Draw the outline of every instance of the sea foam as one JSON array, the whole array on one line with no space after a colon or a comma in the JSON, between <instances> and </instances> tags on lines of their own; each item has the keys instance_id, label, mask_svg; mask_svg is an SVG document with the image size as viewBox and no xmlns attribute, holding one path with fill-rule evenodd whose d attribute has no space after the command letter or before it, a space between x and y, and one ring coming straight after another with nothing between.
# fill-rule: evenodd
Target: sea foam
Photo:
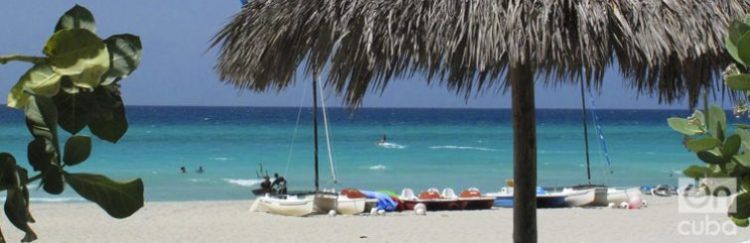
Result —
<instances>
[{"instance_id":1,"label":"sea foam","mask_svg":"<svg viewBox=\"0 0 750 243\"><path fill-rule=\"evenodd\" d=\"M385 165L379 164L377 165L376 165L368 167L369 170L373 170L380 171L385 170L388 168Z\"/></svg>"},{"instance_id":2,"label":"sea foam","mask_svg":"<svg viewBox=\"0 0 750 243\"><path fill-rule=\"evenodd\" d=\"M406 146L394 143L384 142L380 143L377 143L378 146L383 148L392 149L402 149L406 148Z\"/></svg>"},{"instance_id":3,"label":"sea foam","mask_svg":"<svg viewBox=\"0 0 750 243\"><path fill-rule=\"evenodd\" d=\"M496 149L487 148L483 147L460 146L453 145L446 145L442 146L431 146L428 148L433 149L445 149L464 150L468 150L487 151L496 151Z\"/></svg>"},{"instance_id":4,"label":"sea foam","mask_svg":"<svg viewBox=\"0 0 750 243\"><path fill-rule=\"evenodd\" d=\"M260 183L262 181L259 179L238 179L224 178L223 180L228 183L235 185L246 187L251 187Z\"/></svg>"}]
</instances>

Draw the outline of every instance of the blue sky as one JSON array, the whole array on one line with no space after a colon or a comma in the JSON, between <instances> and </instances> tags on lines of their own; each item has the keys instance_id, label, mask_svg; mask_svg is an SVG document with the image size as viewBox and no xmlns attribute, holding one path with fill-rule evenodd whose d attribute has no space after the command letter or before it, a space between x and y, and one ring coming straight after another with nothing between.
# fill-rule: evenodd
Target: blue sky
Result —
<instances>
[{"instance_id":1,"label":"blue sky","mask_svg":"<svg viewBox=\"0 0 750 243\"><path fill-rule=\"evenodd\" d=\"M110 35L127 32L141 36L144 48L143 60L139 69L130 77L123 82L123 95L127 105L190 105L213 106L298 106L304 86L298 85L282 92L255 93L238 91L220 82L213 69L216 59L216 50L208 50L212 36L241 8L238 0L191 1L164 0L96 1L47 1L5 0L0 2L0 34L0 55L16 53L34 55L40 55L44 43L51 33L59 16L78 2L93 11L97 21L99 35L105 38ZM364 102L364 107L443 107L460 108L464 107L503 108L510 107L510 95L497 92L488 92L474 96L468 101L438 85L427 86L419 75L411 78L393 82L382 95L378 93L369 95ZM606 74L603 91L595 97L600 108L675 109L688 108L685 101L670 106L658 103L656 98L637 94L629 89L614 69ZM576 108L580 106L577 86L546 87L537 84L537 106L541 108ZM0 66L0 91L3 97L28 67L24 62ZM339 99L330 93L328 104L332 106L340 105Z\"/></svg>"}]
</instances>

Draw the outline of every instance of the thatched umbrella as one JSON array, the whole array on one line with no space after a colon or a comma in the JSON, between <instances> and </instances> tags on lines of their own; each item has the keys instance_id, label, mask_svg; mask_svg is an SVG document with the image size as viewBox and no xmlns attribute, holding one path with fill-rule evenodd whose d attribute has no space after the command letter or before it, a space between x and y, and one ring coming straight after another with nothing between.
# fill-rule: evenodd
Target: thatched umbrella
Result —
<instances>
[{"instance_id":1,"label":"thatched umbrella","mask_svg":"<svg viewBox=\"0 0 750 243\"><path fill-rule=\"evenodd\" d=\"M514 215L514 239L518 242L536 242L536 151L534 85L535 75L540 75L545 82L586 82L596 88L600 87L606 69L616 62L621 73L637 91L651 95L656 94L662 102L671 102L687 96L692 106L701 92L711 87L711 83L730 61L723 47L728 25L732 20L742 18L750 7L750 2L739 0L466 0L257 0L249 3L217 35L214 44L222 46L217 67L221 79L238 87L259 91L285 88L293 82L294 73L303 64L309 74L322 73L328 86L344 96L347 104L356 108L370 90L382 90L392 79L425 73L427 82L436 81L459 94L468 96L475 91L511 87L513 114L515 200Z\"/></svg>"}]
</instances>

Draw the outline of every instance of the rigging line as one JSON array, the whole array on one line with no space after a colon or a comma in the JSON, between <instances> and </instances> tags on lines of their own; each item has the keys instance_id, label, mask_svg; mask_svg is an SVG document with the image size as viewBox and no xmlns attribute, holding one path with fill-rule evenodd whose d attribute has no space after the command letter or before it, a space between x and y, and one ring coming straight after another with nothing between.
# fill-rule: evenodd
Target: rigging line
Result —
<instances>
[{"instance_id":1,"label":"rigging line","mask_svg":"<svg viewBox=\"0 0 750 243\"><path fill-rule=\"evenodd\" d=\"M294 148L294 144L296 139L296 135L297 135L302 113L302 104L304 101L306 97L307 91L307 85L303 85L303 90L298 107L298 111L296 119L295 127L292 135L292 139L289 146L289 151L285 167L284 174L285 175L289 174L288 173L289 168Z\"/></svg>"},{"instance_id":2,"label":"rigging line","mask_svg":"<svg viewBox=\"0 0 750 243\"><path fill-rule=\"evenodd\" d=\"M608 150L608 144L605 138L602 126L601 125L601 121L599 117L595 111L597 108L596 102L593 93L589 90L589 94L591 107L591 111L592 117L595 127L596 133L597 131L597 136L600 142L600 146L602 149L603 156L605 160L608 170L603 174L613 174L611 163Z\"/></svg>"},{"instance_id":3,"label":"rigging line","mask_svg":"<svg viewBox=\"0 0 750 243\"><path fill-rule=\"evenodd\" d=\"M323 90L322 86L319 81L317 85L321 95L321 105L323 116L324 126L326 138L327 148L332 179L334 184L337 184L338 182L336 175L331 143L330 138L330 134L329 125L325 102L325 95L323 95Z\"/></svg>"},{"instance_id":4,"label":"rigging line","mask_svg":"<svg viewBox=\"0 0 750 243\"><path fill-rule=\"evenodd\" d=\"M590 159L589 151L588 130L586 114L586 103L584 89L585 83L583 77L580 80L580 92L582 108L581 109L582 115L582 119L584 135L585 152L586 164L586 168L588 184L591 185Z\"/></svg>"}]
</instances>

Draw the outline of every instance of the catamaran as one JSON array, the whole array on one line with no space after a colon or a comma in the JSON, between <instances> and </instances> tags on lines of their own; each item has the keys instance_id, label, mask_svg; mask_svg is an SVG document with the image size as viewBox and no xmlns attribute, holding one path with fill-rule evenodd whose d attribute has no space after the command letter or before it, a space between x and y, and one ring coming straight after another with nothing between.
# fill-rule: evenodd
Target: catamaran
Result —
<instances>
[{"instance_id":1,"label":"catamaran","mask_svg":"<svg viewBox=\"0 0 750 243\"><path fill-rule=\"evenodd\" d=\"M367 204L373 201L365 198L351 198L345 195L339 195L333 190L321 190L319 182L319 175L318 116L318 90L322 91L322 86L318 81L319 76L315 73L312 81L313 91L312 104L313 138L314 150L313 154L314 170L314 191L306 192L291 192L285 195L268 193L257 197L252 206L250 211L261 212L266 212L274 214L290 216L305 216L313 214L325 214L334 211L340 214L355 214L365 212ZM334 183L337 182L334 168L329 134L327 113L325 107L325 102L321 102L330 167Z\"/></svg>"}]
</instances>

